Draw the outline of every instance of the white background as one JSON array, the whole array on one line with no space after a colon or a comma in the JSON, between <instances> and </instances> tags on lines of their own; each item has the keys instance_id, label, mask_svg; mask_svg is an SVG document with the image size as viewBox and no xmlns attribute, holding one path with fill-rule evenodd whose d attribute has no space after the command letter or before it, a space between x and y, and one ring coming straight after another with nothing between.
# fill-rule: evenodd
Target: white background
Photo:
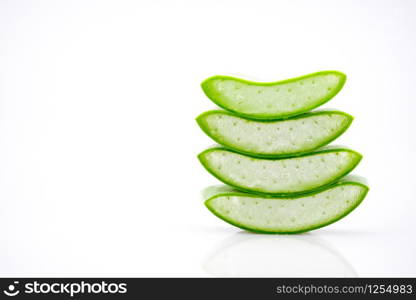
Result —
<instances>
[{"instance_id":1,"label":"white background","mask_svg":"<svg viewBox=\"0 0 416 300\"><path fill-rule=\"evenodd\" d=\"M415 157L416 1L262 1L166 1L97 1L1 1L0 9L0 276L400 276L416 276L416 236ZM367 177L371 190L362 205L340 222L320 230L296 236L257 235L244 233L212 216L200 201L200 190L218 182L199 165L195 155L213 143L198 127L194 119L200 113L215 106L203 95L199 85L204 78L217 74L233 74L256 80L275 81L327 69L341 70L349 76L343 91L324 107L337 108L356 116L352 126L338 141L364 154L364 160L353 173Z\"/></svg>"}]
</instances>

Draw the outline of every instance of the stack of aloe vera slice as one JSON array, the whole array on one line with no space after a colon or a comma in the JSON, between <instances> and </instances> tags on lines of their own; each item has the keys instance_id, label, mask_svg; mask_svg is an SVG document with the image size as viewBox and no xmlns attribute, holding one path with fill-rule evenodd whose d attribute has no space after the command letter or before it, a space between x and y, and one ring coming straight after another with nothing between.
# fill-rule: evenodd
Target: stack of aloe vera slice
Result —
<instances>
[{"instance_id":1,"label":"stack of aloe vera slice","mask_svg":"<svg viewBox=\"0 0 416 300\"><path fill-rule=\"evenodd\" d=\"M224 110L214 110L203 113L195 119L205 133L220 145L207 149L197 156L206 170L227 185L207 188L204 193L205 204L211 212L228 223L247 230L268 233L292 233L303 232L319 228L335 222L345 216L360 204L368 192L368 187L359 180L346 177L358 164L362 157L358 152L342 147L332 147L326 146L345 132L352 122L352 116L340 111L330 110L309 112L331 99L342 89L346 79L345 74L335 71L324 71L282 81L264 83L254 82L227 76L216 76L206 79L201 86L207 97Z\"/></svg>"}]
</instances>

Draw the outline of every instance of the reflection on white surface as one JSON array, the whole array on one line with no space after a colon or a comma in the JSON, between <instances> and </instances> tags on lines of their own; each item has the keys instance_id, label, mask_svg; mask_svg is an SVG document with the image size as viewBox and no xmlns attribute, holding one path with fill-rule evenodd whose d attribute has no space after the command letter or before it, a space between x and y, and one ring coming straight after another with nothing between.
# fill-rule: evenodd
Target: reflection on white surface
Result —
<instances>
[{"instance_id":1,"label":"reflection on white surface","mask_svg":"<svg viewBox=\"0 0 416 300\"><path fill-rule=\"evenodd\" d=\"M240 232L222 241L203 263L204 270L211 275L216 276L226 277L230 276L235 277L354 277L358 276L353 268L342 255L326 242L312 234L292 235L262 235Z\"/></svg>"}]
</instances>

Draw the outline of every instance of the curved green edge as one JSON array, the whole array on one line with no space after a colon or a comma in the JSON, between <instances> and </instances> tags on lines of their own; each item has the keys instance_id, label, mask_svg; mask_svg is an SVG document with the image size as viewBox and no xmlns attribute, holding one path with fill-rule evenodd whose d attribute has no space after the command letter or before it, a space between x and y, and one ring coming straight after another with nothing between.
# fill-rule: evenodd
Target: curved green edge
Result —
<instances>
[{"instance_id":1,"label":"curved green edge","mask_svg":"<svg viewBox=\"0 0 416 300\"><path fill-rule=\"evenodd\" d=\"M288 153L282 154L271 154L257 153L242 150L229 143L222 141L215 136L209 129L205 124L203 120L207 115L213 114L220 113L229 115L234 117L243 118L240 116L235 114L228 111L222 110L209 110L199 115L196 119L196 121L203 132L217 143L238 153L261 158L282 158L295 156L299 156L315 150L327 145L336 139L344 133L350 126L354 118L354 117L345 112L333 110L325 110L305 113L303 114L280 120L249 120L252 122L262 122L266 123L279 122L285 122L283 121L305 118L322 114L327 114L331 113L336 114L343 115L347 117L348 121L345 127L337 134L329 138L322 143L315 147L309 149L305 151Z\"/></svg>"},{"instance_id":2,"label":"curved green edge","mask_svg":"<svg viewBox=\"0 0 416 300\"><path fill-rule=\"evenodd\" d=\"M235 183L220 177L220 176L211 170L208 165L204 156L204 154L212 151L221 150L236 153L242 155L236 151L222 147L213 147L207 149L203 151L197 156L199 160L203 166L209 173L222 182L240 191L255 194L262 196L266 195L275 196L284 196L288 195L293 196L308 194L309 193L323 190L351 172L359 163L362 159L362 155L356 151L346 148L333 148L317 150L313 152L304 153L292 158L300 158L298 157L317 155L322 153L342 151L350 152L356 154L359 158L355 164L351 164L349 168L345 172L340 175L335 177L328 183L314 189L307 190L298 192L288 193L284 192L278 193L274 193L264 192L259 190L253 189L248 189L244 187L240 186ZM250 156L251 157L258 160L266 159L275 160L271 158L261 158Z\"/></svg>"},{"instance_id":3,"label":"curved green edge","mask_svg":"<svg viewBox=\"0 0 416 300\"><path fill-rule=\"evenodd\" d=\"M218 214L208 203L213 199L223 196L241 196L245 197L258 198L257 195L246 194L238 192L228 192L216 194L216 195L209 198L204 201L205 206L216 216L226 222L232 225L242 229L256 233L277 234L297 234L314 230L327 226L338 221L346 216L362 203L367 194L369 190L369 187L362 183L351 181L340 181L335 183L334 183L324 189L323 190L327 190L339 185L351 184L360 186L364 188L364 192L359 200L352 206L339 216L333 219L326 222L320 223L302 230L285 232L287 231L267 231L260 228L250 227L228 219L222 215ZM282 199L289 198L295 199L313 195L314 195L323 191L321 190L316 190L307 194L302 195L293 197L282 197ZM281 198L276 198L277 201ZM264 197L267 198L273 198L271 197Z\"/></svg>"},{"instance_id":4,"label":"curved green edge","mask_svg":"<svg viewBox=\"0 0 416 300\"><path fill-rule=\"evenodd\" d=\"M320 71L284 80L272 82L257 82L235 77L223 75L215 75L206 79L201 83L201 87L206 96L217 105L222 108L245 118L257 120L273 120L282 119L301 114L307 112L320 106L332 99L343 87L346 81L347 77L344 73L334 70L328 70L326 71ZM212 92L209 84L211 80L224 79L233 80L250 85L267 86L283 84L293 82L318 75L326 75L329 74L334 74L340 77L339 85L334 88L330 94L323 98L318 100L316 104L294 111L291 113L275 115L258 115L246 114L232 109L224 105L223 100L220 96L216 97L214 92Z\"/></svg>"}]
</instances>

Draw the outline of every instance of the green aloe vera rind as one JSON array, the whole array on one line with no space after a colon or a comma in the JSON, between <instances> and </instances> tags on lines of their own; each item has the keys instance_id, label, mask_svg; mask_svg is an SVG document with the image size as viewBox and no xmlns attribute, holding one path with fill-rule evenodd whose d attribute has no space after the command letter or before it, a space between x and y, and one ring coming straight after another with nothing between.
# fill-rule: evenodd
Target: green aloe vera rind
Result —
<instances>
[{"instance_id":1,"label":"green aloe vera rind","mask_svg":"<svg viewBox=\"0 0 416 300\"><path fill-rule=\"evenodd\" d=\"M274 197L248 194L234 190L228 187L213 188L209 189L205 193L205 205L212 213L221 219L230 224L246 230L262 233L300 233L320 228L336 222L347 215L357 207L363 200L369 190L367 186L362 183L348 180L342 180L321 190L297 196L287 196L278 198Z\"/></svg>"},{"instance_id":2,"label":"green aloe vera rind","mask_svg":"<svg viewBox=\"0 0 416 300\"><path fill-rule=\"evenodd\" d=\"M205 169L222 182L242 191L261 194L281 195L288 194L302 194L314 190L323 188L338 180L349 173L357 166L363 156L355 151L345 148L334 148L322 149L294 157L274 159L253 157L241 154L229 149L221 147L213 147L202 152L197 156Z\"/></svg>"},{"instance_id":3,"label":"green aloe vera rind","mask_svg":"<svg viewBox=\"0 0 416 300\"><path fill-rule=\"evenodd\" d=\"M346 75L337 71L323 71L281 81L273 82L255 82L229 76L218 75L211 77L202 82L201 86L207 97L220 107L240 115L244 117L256 119L277 119L289 117L307 112L325 103L334 97L342 88L346 80Z\"/></svg>"},{"instance_id":4,"label":"green aloe vera rind","mask_svg":"<svg viewBox=\"0 0 416 300\"><path fill-rule=\"evenodd\" d=\"M242 118L232 113L222 110L212 110L203 113L196 118L197 122L203 131L216 142L226 147L241 153L251 155L262 157L280 157L297 155L314 150L328 144L334 140L347 130L354 118L350 115L340 111L320 111L307 113L287 119L281 120L253 120Z\"/></svg>"}]
</instances>

